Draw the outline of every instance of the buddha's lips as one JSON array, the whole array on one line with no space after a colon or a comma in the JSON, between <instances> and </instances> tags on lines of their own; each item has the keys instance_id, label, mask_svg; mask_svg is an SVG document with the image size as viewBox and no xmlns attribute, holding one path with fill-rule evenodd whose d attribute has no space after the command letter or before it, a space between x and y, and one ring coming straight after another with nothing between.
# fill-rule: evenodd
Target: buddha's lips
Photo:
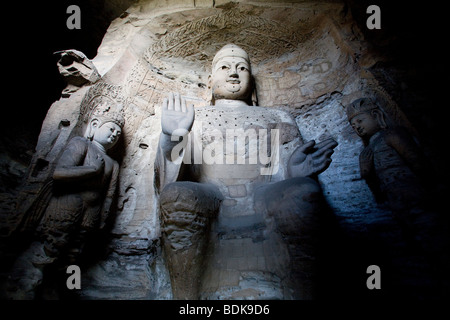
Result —
<instances>
[{"instance_id":1,"label":"buddha's lips","mask_svg":"<svg viewBox=\"0 0 450 320\"><path fill-rule=\"evenodd\" d=\"M239 80L233 79L231 80L227 80L228 83L235 84L240 84L241 81Z\"/></svg>"}]
</instances>

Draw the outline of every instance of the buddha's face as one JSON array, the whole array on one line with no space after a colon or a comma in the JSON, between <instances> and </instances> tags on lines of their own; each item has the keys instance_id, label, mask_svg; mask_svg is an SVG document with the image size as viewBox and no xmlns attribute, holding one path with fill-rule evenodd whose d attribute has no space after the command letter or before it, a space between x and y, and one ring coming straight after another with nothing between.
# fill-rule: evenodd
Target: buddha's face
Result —
<instances>
[{"instance_id":1,"label":"buddha's face","mask_svg":"<svg viewBox=\"0 0 450 320\"><path fill-rule=\"evenodd\" d=\"M381 129L381 128L375 115L370 113L361 113L352 118L350 122L353 128L360 137L369 138Z\"/></svg>"},{"instance_id":2,"label":"buddha's face","mask_svg":"<svg viewBox=\"0 0 450 320\"><path fill-rule=\"evenodd\" d=\"M252 92L252 78L249 64L245 58L233 56L224 56L214 66L210 80L210 84L213 96L216 100L220 99L241 100L248 100Z\"/></svg>"},{"instance_id":3,"label":"buddha's face","mask_svg":"<svg viewBox=\"0 0 450 320\"><path fill-rule=\"evenodd\" d=\"M121 134L121 130L120 126L113 122L107 122L103 124L102 124L97 128L96 128L92 139L100 144L107 150L113 147L117 142Z\"/></svg>"}]
</instances>

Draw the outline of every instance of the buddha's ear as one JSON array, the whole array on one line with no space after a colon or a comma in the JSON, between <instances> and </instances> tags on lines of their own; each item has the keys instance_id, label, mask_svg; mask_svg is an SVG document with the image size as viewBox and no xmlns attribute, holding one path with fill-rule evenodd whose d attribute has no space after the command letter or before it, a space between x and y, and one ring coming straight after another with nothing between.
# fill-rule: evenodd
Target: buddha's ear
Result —
<instances>
[{"instance_id":1,"label":"buddha's ear","mask_svg":"<svg viewBox=\"0 0 450 320\"><path fill-rule=\"evenodd\" d=\"M210 91L211 87L212 75L210 74L209 74L207 83L207 87Z\"/></svg>"},{"instance_id":2,"label":"buddha's ear","mask_svg":"<svg viewBox=\"0 0 450 320\"><path fill-rule=\"evenodd\" d=\"M252 102L251 100L253 106L257 106L258 104L257 93L256 86L256 82L253 76L252 77L252 86L253 88L251 98Z\"/></svg>"},{"instance_id":3,"label":"buddha's ear","mask_svg":"<svg viewBox=\"0 0 450 320\"><path fill-rule=\"evenodd\" d=\"M383 129L387 128L387 126L383 112L379 109L375 109L371 111L371 113L375 118L377 121L380 128Z\"/></svg>"},{"instance_id":4,"label":"buddha's ear","mask_svg":"<svg viewBox=\"0 0 450 320\"><path fill-rule=\"evenodd\" d=\"M92 119L88 125L88 127L85 135L87 139L92 140L95 132L98 128L100 126L100 122L99 120L94 118L95 119Z\"/></svg>"},{"instance_id":5,"label":"buddha's ear","mask_svg":"<svg viewBox=\"0 0 450 320\"><path fill-rule=\"evenodd\" d=\"M208 88L209 94L208 101L207 101L210 105L214 105L215 103L214 96L213 98L212 85L212 76L211 73L208 77L207 86L207 90Z\"/></svg>"}]
</instances>

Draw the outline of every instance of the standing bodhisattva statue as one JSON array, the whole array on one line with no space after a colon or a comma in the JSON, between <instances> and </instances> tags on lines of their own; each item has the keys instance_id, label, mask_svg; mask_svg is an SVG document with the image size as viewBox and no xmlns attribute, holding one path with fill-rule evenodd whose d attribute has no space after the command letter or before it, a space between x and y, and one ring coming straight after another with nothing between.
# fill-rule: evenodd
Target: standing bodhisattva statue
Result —
<instances>
[{"instance_id":1,"label":"standing bodhisattva statue","mask_svg":"<svg viewBox=\"0 0 450 320\"><path fill-rule=\"evenodd\" d=\"M122 105L112 102L96 106L89 120L88 126L84 137L79 136L71 139L62 152L59 158L53 173L53 183L52 196L38 224L33 242L18 258L13 266L7 287L9 297L13 299L34 299L48 267L56 263L77 264L80 253L90 236L97 230L103 228L110 211L111 204L116 190L119 171L119 164L106 153L118 142L124 123Z\"/></svg>"},{"instance_id":2,"label":"standing bodhisattva statue","mask_svg":"<svg viewBox=\"0 0 450 320\"><path fill-rule=\"evenodd\" d=\"M210 107L196 109L178 94L171 94L163 101L161 121L162 127L155 167L155 184L159 193L164 248L170 273L174 299L223 298L296 298L311 298L314 294L314 248L319 216L324 204L321 188L316 177L331 164L331 155L337 143L331 138L316 144L314 140L303 144L295 121L288 112L257 106L255 85L248 54L240 47L230 44L219 50L213 60L209 86L212 94ZM262 290L266 281L270 289Z\"/></svg>"},{"instance_id":3,"label":"standing bodhisattva statue","mask_svg":"<svg viewBox=\"0 0 450 320\"><path fill-rule=\"evenodd\" d=\"M410 133L404 128L398 126L388 125L388 119L373 99L364 97L356 100L346 106L346 111L349 122L364 144L364 148L359 157L361 176L367 183L379 203L386 202L395 217L415 244L426 252L441 256L446 251L444 242L446 238L446 223L442 216L433 205L438 198L439 185L437 185L433 168L418 144Z\"/></svg>"}]
</instances>

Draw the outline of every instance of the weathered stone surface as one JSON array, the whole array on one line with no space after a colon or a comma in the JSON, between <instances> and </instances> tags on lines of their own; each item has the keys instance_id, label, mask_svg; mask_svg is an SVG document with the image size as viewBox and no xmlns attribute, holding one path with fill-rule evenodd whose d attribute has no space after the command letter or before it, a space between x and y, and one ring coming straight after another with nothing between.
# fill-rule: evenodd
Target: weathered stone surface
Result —
<instances>
[{"instance_id":1,"label":"weathered stone surface","mask_svg":"<svg viewBox=\"0 0 450 320\"><path fill-rule=\"evenodd\" d=\"M67 86L62 93L62 97L68 97L72 92L76 91L81 87L87 84L92 84L100 80L100 76L97 70L93 64L82 52L75 50L65 50L57 53L61 55L57 64L60 73L65 79L67 83Z\"/></svg>"}]
</instances>

